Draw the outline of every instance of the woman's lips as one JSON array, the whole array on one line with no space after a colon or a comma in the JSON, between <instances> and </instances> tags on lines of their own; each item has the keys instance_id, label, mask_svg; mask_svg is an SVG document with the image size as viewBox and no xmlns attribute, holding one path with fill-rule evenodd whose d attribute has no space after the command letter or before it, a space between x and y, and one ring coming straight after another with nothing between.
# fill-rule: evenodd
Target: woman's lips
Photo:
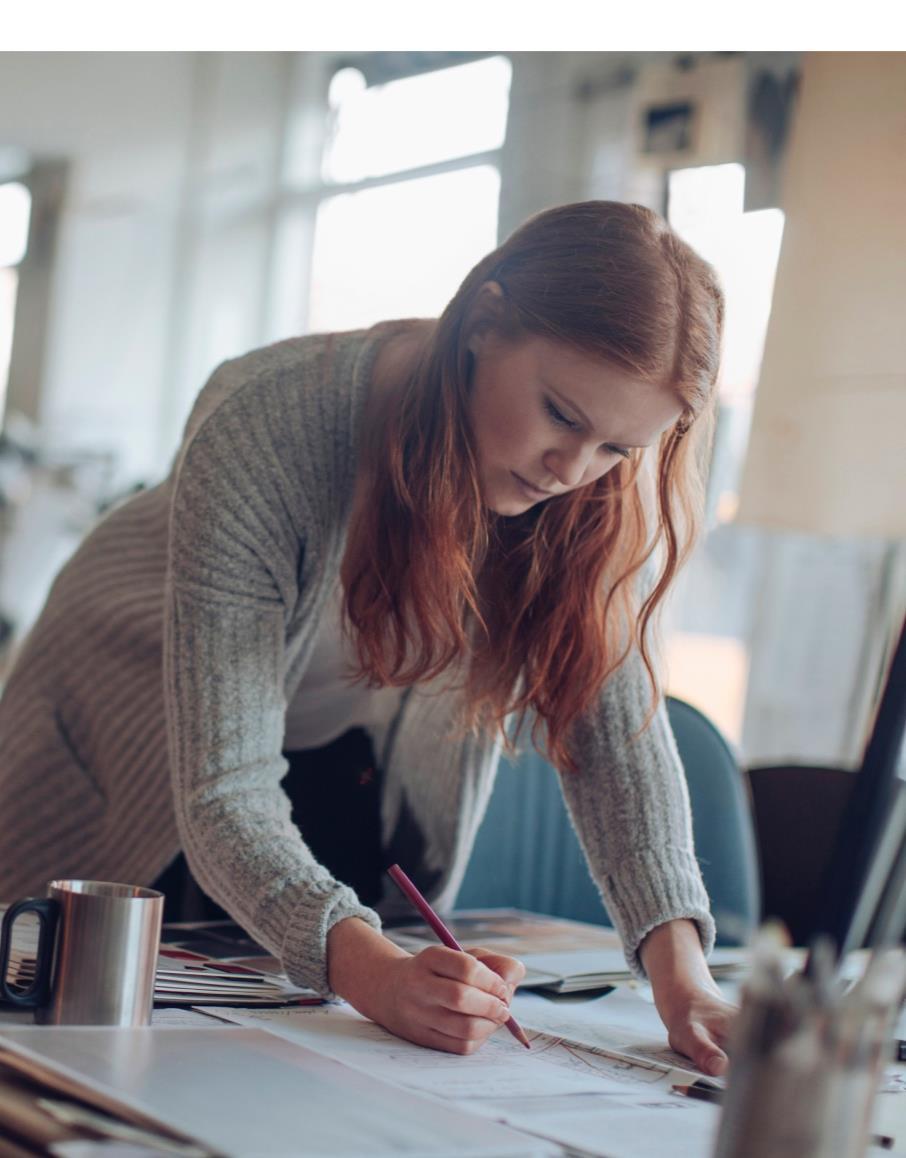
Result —
<instances>
[{"instance_id":1,"label":"woman's lips","mask_svg":"<svg viewBox=\"0 0 906 1158\"><path fill-rule=\"evenodd\" d=\"M530 497L536 499L551 497L552 492L536 487L523 478L514 471L510 472L523 491Z\"/></svg>"}]
</instances>

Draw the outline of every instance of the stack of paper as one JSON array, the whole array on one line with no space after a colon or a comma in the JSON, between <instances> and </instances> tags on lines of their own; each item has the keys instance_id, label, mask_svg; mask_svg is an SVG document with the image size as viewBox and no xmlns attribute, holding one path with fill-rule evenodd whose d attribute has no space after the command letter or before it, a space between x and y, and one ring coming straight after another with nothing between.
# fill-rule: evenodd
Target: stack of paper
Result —
<instances>
[{"instance_id":1,"label":"stack of paper","mask_svg":"<svg viewBox=\"0 0 906 1158\"><path fill-rule=\"evenodd\" d=\"M204 953L165 943L161 945L156 975L154 999L156 1004L187 1005L208 1004L250 1006L308 1003L322 1000L312 991L294 986L283 976L224 959L215 959ZM14 923L9 974L11 987L25 990L31 986L36 971L37 923L23 917Z\"/></svg>"},{"instance_id":2,"label":"stack of paper","mask_svg":"<svg viewBox=\"0 0 906 1158\"><path fill-rule=\"evenodd\" d=\"M320 1002L321 998L312 991L293 986L284 978L265 975L246 966L224 961L216 961L203 955L164 943L160 950L155 986L155 1003L173 1005L196 1005L210 1003L242 1006L275 1005Z\"/></svg>"}]
</instances>

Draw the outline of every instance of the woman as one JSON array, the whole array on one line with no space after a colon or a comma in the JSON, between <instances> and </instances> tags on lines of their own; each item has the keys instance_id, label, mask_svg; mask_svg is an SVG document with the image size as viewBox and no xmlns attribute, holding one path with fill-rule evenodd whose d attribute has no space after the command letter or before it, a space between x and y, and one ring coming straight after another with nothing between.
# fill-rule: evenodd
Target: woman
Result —
<instances>
[{"instance_id":1,"label":"woman","mask_svg":"<svg viewBox=\"0 0 906 1158\"><path fill-rule=\"evenodd\" d=\"M478 950L472 958L437 946L411 957L381 936L381 918L405 910L379 869L397 859L440 909L452 904L493 779L506 721L535 713L535 736L560 770L564 795L632 968L649 976L673 1045L715 1074L727 1064L722 1047L731 1013L706 971L714 927L694 855L684 781L647 654L646 627L690 544L701 493L695 446L710 433L723 304L713 272L654 214L638 206L588 201L540 213L473 269L439 320L384 323L365 331L291 339L222 364L199 395L169 478L104 519L59 575L0 702L0 809L19 839L0 856L2 895L38 891L55 875L152 882L182 848L204 890L279 958L294 981L346 997L357 1009L401 1036L434 1048L469 1053L504 1021L520 963ZM360 785L343 776L363 735L376 746ZM653 591L641 590L642 568L660 543L665 562Z\"/></svg>"}]
</instances>

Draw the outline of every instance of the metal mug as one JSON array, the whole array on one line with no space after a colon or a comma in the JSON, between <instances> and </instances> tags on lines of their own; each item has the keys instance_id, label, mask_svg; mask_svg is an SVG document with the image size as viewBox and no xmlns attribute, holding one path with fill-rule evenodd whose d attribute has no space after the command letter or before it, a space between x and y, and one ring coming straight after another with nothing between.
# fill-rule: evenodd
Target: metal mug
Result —
<instances>
[{"instance_id":1,"label":"metal mug","mask_svg":"<svg viewBox=\"0 0 906 1158\"><path fill-rule=\"evenodd\" d=\"M0 937L0 998L16 1006L34 1008L36 1022L53 1025L142 1026L150 1025L164 901L162 892L126 884L81 880L57 880L49 883L47 898L32 898L13 903L4 915ZM7 979L14 921L25 912L34 912L40 922L34 983L26 990L12 990Z\"/></svg>"}]
</instances>

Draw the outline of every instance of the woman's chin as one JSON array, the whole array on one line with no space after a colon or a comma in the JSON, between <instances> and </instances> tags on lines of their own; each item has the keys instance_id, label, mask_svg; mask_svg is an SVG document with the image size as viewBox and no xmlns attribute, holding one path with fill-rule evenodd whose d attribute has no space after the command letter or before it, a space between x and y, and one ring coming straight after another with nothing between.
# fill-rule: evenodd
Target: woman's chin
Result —
<instances>
[{"instance_id":1,"label":"woman's chin","mask_svg":"<svg viewBox=\"0 0 906 1158\"><path fill-rule=\"evenodd\" d=\"M508 496L486 501L485 506L489 511L502 517L513 517L523 514L536 504L528 499L515 499Z\"/></svg>"}]
</instances>

